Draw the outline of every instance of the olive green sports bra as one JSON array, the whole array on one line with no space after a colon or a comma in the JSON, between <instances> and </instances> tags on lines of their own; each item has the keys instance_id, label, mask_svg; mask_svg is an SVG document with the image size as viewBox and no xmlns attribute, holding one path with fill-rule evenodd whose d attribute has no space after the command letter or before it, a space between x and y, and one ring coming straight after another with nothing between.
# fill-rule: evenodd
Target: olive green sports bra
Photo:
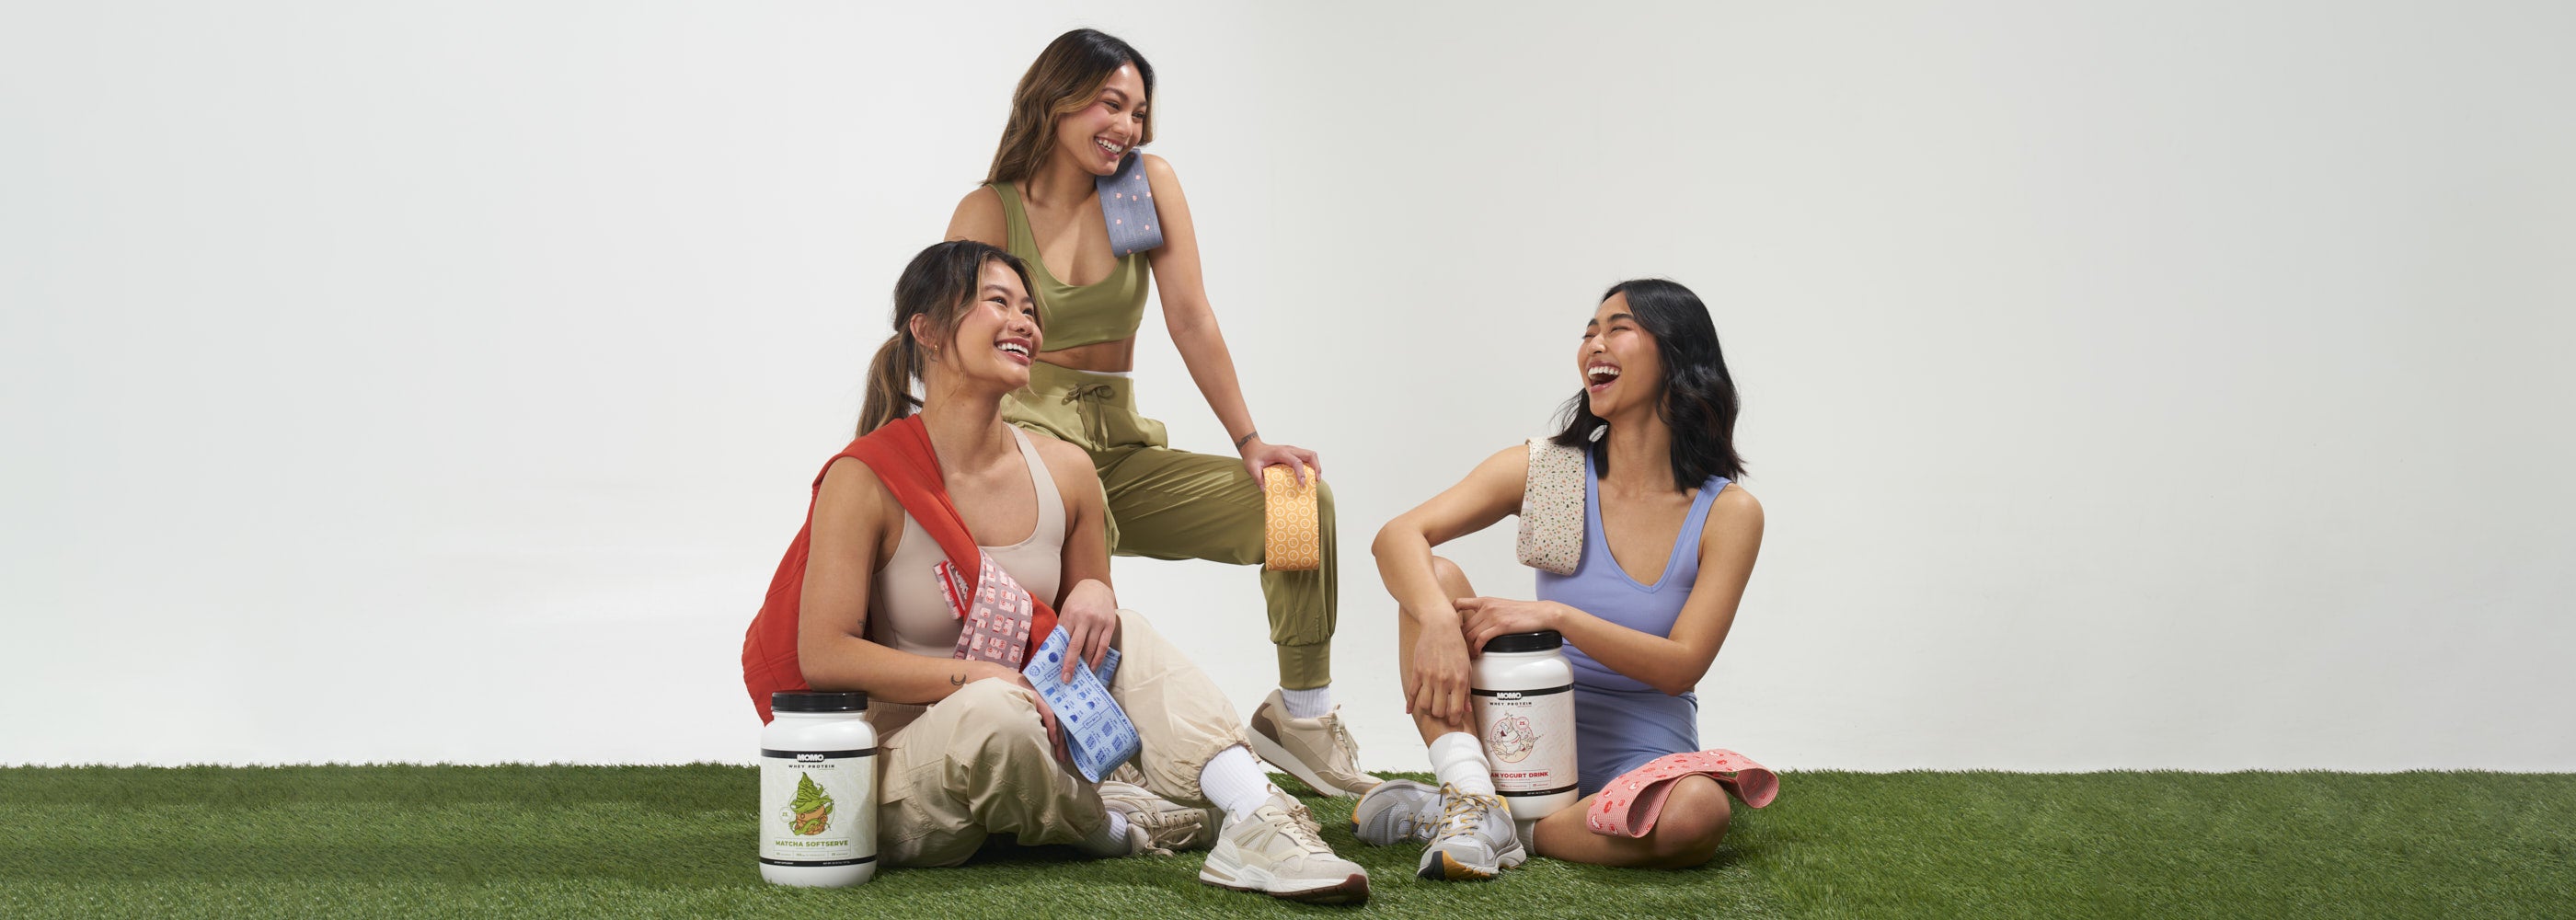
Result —
<instances>
[{"instance_id":1,"label":"olive green sports bra","mask_svg":"<svg viewBox=\"0 0 2576 920\"><path fill-rule=\"evenodd\" d=\"M1038 304L1043 332L1043 349L1050 351L1134 337L1141 323L1151 275L1144 251L1117 258L1113 271L1101 281L1087 286L1066 285L1057 280L1043 263L1019 195L1010 183L987 184L997 192L1004 207L1008 232L1008 252L1026 262L1037 290L1032 292Z\"/></svg>"}]
</instances>

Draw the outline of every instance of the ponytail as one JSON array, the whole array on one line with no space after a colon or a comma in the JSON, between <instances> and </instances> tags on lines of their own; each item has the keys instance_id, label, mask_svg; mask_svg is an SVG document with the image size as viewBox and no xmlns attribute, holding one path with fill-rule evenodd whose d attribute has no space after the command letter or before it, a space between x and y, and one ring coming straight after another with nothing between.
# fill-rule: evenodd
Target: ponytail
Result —
<instances>
[{"instance_id":1,"label":"ponytail","mask_svg":"<svg viewBox=\"0 0 2576 920\"><path fill-rule=\"evenodd\" d=\"M911 381L919 375L918 356L907 328L890 338L879 348L871 361L857 434L862 436L884 425L910 414L921 402L911 394Z\"/></svg>"}]
</instances>

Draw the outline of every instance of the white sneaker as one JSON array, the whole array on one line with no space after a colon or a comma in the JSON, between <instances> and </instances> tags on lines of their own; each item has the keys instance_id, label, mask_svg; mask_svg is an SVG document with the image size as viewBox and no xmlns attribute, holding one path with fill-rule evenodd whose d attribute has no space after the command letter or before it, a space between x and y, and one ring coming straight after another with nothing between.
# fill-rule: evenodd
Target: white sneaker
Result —
<instances>
[{"instance_id":1,"label":"white sneaker","mask_svg":"<svg viewBox=\"0 0 2576 920\"><path fill-rule=\"evenodd\" d=\"M1274 689L1256 708L1249 720L1248 742L1252 752L1263 760L1291 774L1321 794L1342 797L1358 796L1380 783L1380 779L1356 768L1356 743L1338 716L1338 706L1320 718L1295 718L1288 713L1280 692Z\"/></svg>"},{"instance_id":2,"label":"white sneaker","mask_svg":"<svg viewBox=\"0 0 2576 920\"><path fill-rule=\"evenodd\" d=\"M1105 807L1125 817L1134 854L1168 855L1175 850L1203 849L1212 846L1222 821L1222 812L1212 808L1193 808L1171 801L1133 784L1110 781L1101 783L1098 788Z\"/></svg>"},{"instance_id":3,"label":"white sneaker","mask_svg":"<svg viewBox=\"0 0 2576 920\"><path fill-rule=\"evenodd\" d=\"M1516 867L1526 862L1527 854L1518 838L1506 803L1497 795L1459 793L1453 786L1443 785L1439 791L1442 802L1442 815L1430 845L1425 850L1416 877L1429 880L1471 880L1490 879L1506 868Z\"/></svg>"},{"instance_id":4,"label":"white sneaker","mask_svg":"<svg viewBox=\"0 0 2576 920\"><path fill-rule=\"evenodd\" d=\"M1279 898L1313 904L1364 904L1369 892L1367 873L1359 865L1337 857L1318 835L1304 805L1283 794L1276 794L1247 820L1226 822L1199 875L1202 882L1229 889L1264 893Z\"/></svg>"},{"instance_id":5,"label":"white sneaker","mask_svg":"<svg viewBox=\"0 0 2576 920\"><path fill-rule=\"evenodd\" d=\"M1385 781L1365 793L1353 807L1352 830L1357 839L1373 845L1387 845L1406 840L1428 843L1436 836L1443 815L1441 790L1423 782L1399 779Z\"/></svg>"}]
</instances>

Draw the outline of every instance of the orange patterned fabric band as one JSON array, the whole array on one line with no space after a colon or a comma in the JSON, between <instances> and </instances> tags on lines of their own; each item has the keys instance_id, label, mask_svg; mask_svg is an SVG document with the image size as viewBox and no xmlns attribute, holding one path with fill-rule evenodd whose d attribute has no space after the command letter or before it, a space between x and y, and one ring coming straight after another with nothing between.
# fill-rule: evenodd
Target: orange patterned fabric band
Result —
<instances>
[{"instance_id":1,"label":"orange patterned fabric band","mask_svg":"<svg viewBox=\"0 0 2576 920\"><path fill-rule=\"evenodd\" d=\"M1263 489L1266 513L1264 527L1265 569L1277 571L1311 571L1321 567L1321 534L1316 481L1311 478L1302 486L1297 483L1294 471L1287 466L1270 466L1263 470Z\"/></svg>"}]
</instances>

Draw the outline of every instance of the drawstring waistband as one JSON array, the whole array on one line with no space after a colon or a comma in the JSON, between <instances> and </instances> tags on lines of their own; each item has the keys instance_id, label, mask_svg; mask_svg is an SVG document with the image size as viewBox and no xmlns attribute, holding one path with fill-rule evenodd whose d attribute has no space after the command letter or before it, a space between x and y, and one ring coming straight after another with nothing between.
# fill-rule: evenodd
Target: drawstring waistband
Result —
<instances>
[{"instance_id":1,"label":"drawstring waistband","mask_svg":"<svg viewBox=\"0 0 2576 920\"><path fill-rule=\"evenodd\" d=\"M1105 383L1079 384L1067 391L1061 402L1065 404L1071 404L1082 400L1105 401L1116 395L1115 387Z\"/></svg>"},{"instance_id":2,"label":"drawstring waistband","mask_svg":"<svg viewBox=\"0 0 2576 920\"><path fill-rule=\"evenodd\" d=\"M1032 428L1095 451L1128 444L1167 446L1164 425L1139 415L1134 408L1134 381L1121 376L1076 370L1041 362L1033 366L1028 388L1015 391L1006 398L1005 418L1013 423Z\"/></svg>"}]
</instances>

